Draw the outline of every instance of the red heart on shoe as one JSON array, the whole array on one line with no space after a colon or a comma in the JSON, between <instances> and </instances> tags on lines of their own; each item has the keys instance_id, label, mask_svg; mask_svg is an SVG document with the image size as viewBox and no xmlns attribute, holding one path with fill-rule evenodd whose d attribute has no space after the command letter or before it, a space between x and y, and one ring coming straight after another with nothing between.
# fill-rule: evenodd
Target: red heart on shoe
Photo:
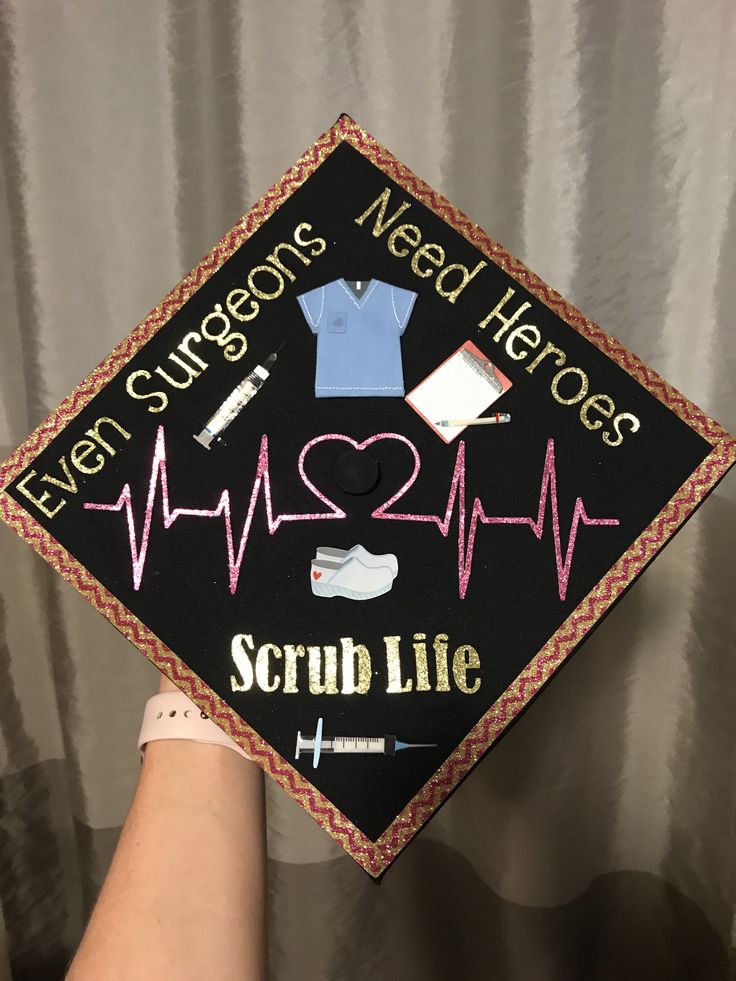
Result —
<instances>
[{"instance_id":1,"label":"red heart on shoe","mask_svg":"<svg viewBox=\"0 0 736 981\"><path fill-rule=\"evenodd\" d=\"M315 580L317 580L322 577L322 573L321 572L313 571L312 575Z\"/></svg>"}]
</instances>

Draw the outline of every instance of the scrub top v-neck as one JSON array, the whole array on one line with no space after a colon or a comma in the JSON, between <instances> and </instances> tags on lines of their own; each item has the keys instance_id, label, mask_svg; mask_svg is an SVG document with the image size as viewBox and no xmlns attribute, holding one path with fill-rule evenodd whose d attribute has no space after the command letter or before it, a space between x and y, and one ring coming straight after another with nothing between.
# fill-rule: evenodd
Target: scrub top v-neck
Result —
<instances>
[{"instance_id":1,"label":"scrub top v-neck","mask_svg":"<svg viewBox=\"0 0 736 981\"><path fill-rule=\"evenodd\" d=\"M298 296L298 301L306 320L317 339L315 397L359 397L404 396L404 387L400 338L406 328L417 294L375 279L371 280L362 296L357 296L344 279L339 279Z\"/></svg>"}]
</instances>

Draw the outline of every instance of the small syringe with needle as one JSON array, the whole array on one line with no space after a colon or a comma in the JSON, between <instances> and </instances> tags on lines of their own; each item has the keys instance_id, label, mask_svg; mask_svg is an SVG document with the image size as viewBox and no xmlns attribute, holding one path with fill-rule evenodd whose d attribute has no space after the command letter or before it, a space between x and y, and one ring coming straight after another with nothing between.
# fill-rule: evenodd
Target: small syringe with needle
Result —
<instances>
[{"instance_id":1,"label":"small syringe with needle","mask_svg":"<svg viewBox=\"0 0 736 981\"><path fill-rule=\"evenodd\" d=\"M263 365L257 365L239 384L227 397L208 421L200 433L193 436L207 450L215 439L220 439L221 435L258 391L268 377L271 369L284 345L283 343L277 350L266 358Z\"/></svg>"},{"instance_id":2,"label":"small syringe with needle","mask_svg":"<svg viewBox=\"0 0 736 981\"><path fill-rule=\"evenodd\" d=\"M317 768L322 753L329 754L379 754L395 756L398 751L410 748L436 748L438 744L420 743L408 743L398 740L395 735L386 735L382 737L337 736L330 739L323 739L322 735L323 725L323 719L319 717L314 738L304 737L299 730L297 736L295 758L299 759L301 753L307 752L312 754L313 768Z\"/></svg>"}]
</instances>

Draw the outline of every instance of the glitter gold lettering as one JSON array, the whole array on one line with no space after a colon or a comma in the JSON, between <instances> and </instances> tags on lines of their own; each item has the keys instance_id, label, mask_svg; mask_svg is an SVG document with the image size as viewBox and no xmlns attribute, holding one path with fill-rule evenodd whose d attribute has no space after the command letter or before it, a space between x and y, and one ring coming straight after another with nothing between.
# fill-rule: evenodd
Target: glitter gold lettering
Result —
<instances>
[{"instance_id":1,"label":"glitter gold lettering","mask_svg":"<svg viewBox=\"0 0 736 981\"><path fill-rule=\"evenodd\" d=\"M403 685L402 682L400 651L399 644L400 646L401 636L387 636L383 638L386 649L387 669L387 677L388 683L386 691L391 694L396 693L406 693L411 691L413 686L413 680L409 677Z\"/></svg>"},{"instance_id":2,"label":"glitter gold lettering","mask_svg":"<svg viewBox=\"0 0 736 981\"><path fill-rule=\"evenodd\" d=\"M437 276L435 285L438 294L450 302L454 304L460 294L482 269L489 264L484 260L480 260L471 272L467 267L459 263L451 264L445 267ZM460 276L460 283L452 289L448 290L444 288L444 282L448 274L459 270Z\"/></svg>"},{"instance_id":3,"label":"glitter gold lettering","mask_svg":"<svg viewBox=\"0 0 736 981\"><path fill-rule=\"evenodd\" d=\"M470 645L463 645L457 648L453 656L453 675L457 689L466 694L475 694L481 686L481 679L477 676L471 688L467 683L467 670L480 668L480 661L478 653L475 648Z\"/></svg>"},{"instance_id":4,"label":"glitter gold lettering","mask_svg":"<svg viewBox=\"0 0 736 981\"><path fill-rule=\"evenodd\" d=\"M99 431L102 424L106 424L114 429L126 440L131 439L131 434L115 420L109 417L102 417L98 419L90 429L84 434L94 439L112 456L116 454L115 448L111 445L101 436Z\"/></svg>"},{"instance_id":5,"label":"glitter gold lettering","mask_svg":"<svg viewBox=\"0 0 736 981\"><path fill-rule=\"evenodd\" d=\"M296 281L296 275L283 263L279 257L279 252L285 250L297 256L302 263L307 266L311 265L311 260L304 255L290 243L280 242L266 258L266 262L270 262L274 266L292 282Z\"/></svg>"},{"instance_id":6,"label":"glitter gold lettering","mask_svg":"<svg viewBox=\"0 0 736 981\"><path fill-rule=\"evenodd\" d=\"M303 222L298 225L293 234L294 241L299 245L305 247L314 246L310 250L310 254L314 257L322 254L327 247L327 243L325 239L319 236L311 239L305 239L302 231L311 232L313 226L307 222Z\"/></svg>"},{"instance_id":7,"label":"glitter gold lettering","mask_svg":"<svg viewBox=\"0 0 736 981\"><path fill-rule=\"evenodd\" d=\"M382 193L376 199L359 217L355 219L355 223L362 226L365 220L372 212L378 208L378 213L372 231L372 235L377 238L381 236L385 230L393 224L403 212L410 207L409 202L404 201L390 218L386 219L386 212L391 192L390 188L386 187Z\"/></svg>"},{"instance_id":8,"label":"glitter gold lettering","mask_svg":"<svg viewBox=\"0 0 736 981\"><path fill-rule=\"evenodd\" d=\"M17 490L35 505L47 518L52 518L64 507L67 502L64 497L52 508L45 503L50 500L51 495L47 490L43 490L40 497L35 496L27 487L28 482L38 475L36 470L30 470L15 486Z\"/></svg>"},{"instance_id":9,"label":"glitter gold lettering","mask_svg":"<svg viewBox=\"0 0 736 981\"><path fill-rule=\"evenodd\" d=\"M183 376L164 363L150 370L142 368L131 373L126 380L126 392L133 399L147 402L147 411L154 413L163 412L169 406L169 397L164 390L146 391L139 383L152 380L152 370L175 389L188 389L209 365L192 347L204 339L215 343L222 351L224 359L229 362L239 361L248 350L248 341L245 335L232 329L230 317L244 324L253 320L261 313L262 301L274 300L283 295L286 284L295 283L303 267L310 267L313 258L320 255L329 247L325 238L313 234L313 226L308 222L299 222L292 232L293 241L303 249L285 241L276 244L262 262L249 270L245 278L248 289L238 287L229 289L223 305L220 301L203 317L198 330L188 331L175 349L189 360L183 360L174 352L168 353L168 359L185 372Z\"/></svg>"},{"instance_id":10,"label":"glitter gold lettering","mask_svg":"<svg viewBox=\"0 0 736 981\"><path fill-rule=\"evenodd\" d=\"M406 223L395 228L386 240L388 251L399 259L408 256L410 249L418 249L411 261L411 267L414 273L422 278L426 278L433 273L430 269L420 270L418 264L419 257L425 257L439 268L444 261L445 255L444 249L434 243L428 243L419 248L422 242L422 232L417 225ZM454 304L459 296L480 271L488 265L487 260L480 260L472 271L460 263L454 263L447 266L438 273L435 283L436 292L449 302ZM409 202L403 201L389 219L385 216L392 191L387 186L371 205L354 221L360 226L372 212L377 211L371 234L377 239L411 206ZM451 289L446 287L445 280L449 274L453 279L456 272L460 274L460 281ZM402 247L405 242L409 247ZM442 260L436 261L440 255Z\"/></svg>"},{"instance_id":11,"label":"glitter gold lettering","mask_svg":"<svg viewBox=\"0 0 736 981\"><path fill-rule=\"evenodd\" d=\"M260 299L267 300L271 300L276 298L282 294L284 289L284 281L280 273L275 269L267 265L260 265L253 268L250 272L247 278L247 284L252 294ZM254 283L254 278L257 273L266 273L273 277L278 282L278 286L276 290L270 293L256 287Z\"/></svg>"},{"instance_id":12,"label":"glitter gold lettering","mask_svg":"<svg viewBox=\"0 0 736 981\"><path fill-rule=\"evenodd\" d=\"M48 473L41 477L41 481L55 486L72 494L76 494L78 490L78 486L74 477L64 456L61 456L58 461L66 480L61 479Z\"/></svg>"},{"instance_id":13,"label":"glitter gold lettering","mask_svg":"<svg viewBox=\"0 0 736 981\"><path fill-rule=\"evenodd\" d=\"M354 644L352 637L345 637L341 639L342 659L342 694L366 694L370 688L371 682L371 660L369 652L366 646L361 644ZM357 681L356 678L356 665L357 667Z\"/></svg>"},{"instance_id":14,"label":"glitter gold lettering","mask_svg":"<svg viewBox=\"0 0 736 981\"><path fill-rule=\"evenodd\" d=\"M178 350L180 351L201 368L206 369L209 365L199 357L195 352L191 351L190 344L193 342L201 343L202 337L199 332L195 331L188 332L178 346Z\"/></svg>"},{"instance_id":15,"label":"glitter gold lettering","mask_svg":"<svg viewBox=\"0 0 736 981\"><path fill-rule=\"evenodd\" d=\"M421 278L427 278L434 274L436 268L440 269L445 260L445 251L441 246L435 243L426 243L416 251L411 261L411 267L414 273ZM427 267L421 269L419 263L422 258L426 258L429 263L435 268Z\"/></svg>"},{"instance_id":16,"label":"glitter gold lettering","mask_svg":"<svg viewBox=\"0 0 736 981\"><path fill-rule=\"evenodd\" d=\"M448 638L447 634L441 633L436 635L433 643L433 647L435 655L436 681L436 691L441 692L447 692L451 691L449 683L447 654L448 648L447 644Z\"/></svg>"},{"instance_id":17,"label":"glitter gold lettering","mask_svg":"<svg viewBox=\"0 0 736 981\"><path fill-rule=\"evenodd\" d=\"M590 430L596 430L600 429L603 422L599 419L590 420L589 417L590 410L595 410L606 418L611 418L615 410L615 404L611 398L604 394L599 395L592 395L582 405L580 411L580 419L584 426Z\"/></svg>"},{"instance_id":18,"label":"glitter gold lettering","mask_svg":"<svg viewBox=\"0 0 736 981\"><path fill-rule=\"evenodd\" d=\"M551 354L556 354L555 362L557 367L561 367L566 363L567 357L563 350L548 342L540 354L526 367L526 371L531 374L546 357Z\"/></svg>"},{"instance_id":19,"label":"glitter gold lettering","mask_svg":"<svg viewBox=\"0 0 736 981\"><path fill-rule=\"evenodd\" d=\"M309 690L311 694L325 694L329 695L338 694L337 679L337 647L330 645L326 645L322 648L314 646L308 646L308 656Z\"/></svg>"},{"instance_id":20,"label":"glitter gold lettering","mask_svg":"<svg viewBox=\"0 0 736 981\"><path fill-rule=\"evenodd\" d=\"M252 320L257 316L260 310L260 305L253 299L250 300L250 314L241 313L240 309L248 298L250 298L250 294L247 290L236 288L229 293L226 299L226 306L231 316L240 321L245 322Z\"/></svg>"},{"instance_id":21,"label":"glitter gold lettering","mask_svg":"<svg viewBox=\"0 0 736 981\"><path fill-rule=\"evenodd\" d=\"M250 658L245 649L245 644L253 651L253 637L248 634L237 634L232 638L231 647L231 656L239 673L239 679L234 675L230 676L231 691L236 692L245 692L251 689L254 679L253 667Z\"/></svg>"},{"instance_id":22,"label":"glitter gold lettering","mask_svg":"<svg viewBox=\"0 0 736 981\"><path fill-rule=\"evenodd\" d=\"M372 683L372 661L369 649L349 636L340 638L340 647L331 644L317 645L264 643L257 647L251 634L239 633L232 637L230 650L235 672L229 677L232 692L247 692L254 688L270 694L280 690L285 694L299 694L300 666L302 662L310 695L364 695L370 691ZM413 638L415 676L411 676L411 666L402 664L401 635L388 635L383 638L386 654L386 693L393 694L458 691L467 694L475 694L481 686L480 677L468 679L468 672L480 670L481 662L477 649L467 643L456 648L449 665L447 634L439 633L434 637L434 678L429 662L426 632L415 632ZM275 661L282 661L283 672L276 671Z\"/></svg>"},{"instance_id":23,"label":"glitter gold lettering","mask_svg":"<svg viewBox=\"0 0 736 981\"><path fill-rule=\"evenodd\" d=\"M168 356L170 360L184 369L186 373L186 379L183 381L174 380L160 365L155 368L155 372L165 379L171 386L180 389L187 389L201 373L185 362L176 353L172 352Z\"/></svg>"},{"instance_id":24,"label":"glitter gold lettering","mask_svg":"<svg viewBox=\"0 0 736 981\"><path fill-rule=\"evenodd\" d=\"M502 325L495 335L493 339L498 342L506 331L517 321L524 311L531 306L531 302L525 302L520 305L513 314L507 316L501 312L507 302L514 296L515 292L514 288L509 288L504 296L495 307L478 325L479 329L484 329L493 319L497 319Z\"/></svg>"},{"instance_id":25,"label":"glitter gold lettering","mask_svg":"<svg viewBox=\"0 0 736 981\"><path fill-rule=\"evenodd\" d=\"M416 691L430 691L431 689L429 678L426 643L426 634L422 633L415 633L413 637L414 642L413 646L415 654L416 670Z\"/></svg>"},{"instance_id":26,"label":"glitter gold lettering","mask_svg":"<svg viewBox=\"0 0 736 981\"><path fill-rule=\"evenodd\" d=\"M558 372L553 378L551 384L551 392L556 401L564 405L570 405L575 404L586 396L589 388L589 380L587 374L581 369L573 366L569 366ZM572 374L576 375L580 380L580 387L578 392L568 397L563 397L559 391L559 384L563 377Z\"/></svg>"},{"instance_id":27,"label":"glitter gold lettering","mask_svg":"<svg viewBox=\"0 0 736 981\"><path fill-rule=\"evenodd\" d=\"M131 398L138 400L149 400L153 399L158 400L158 404L147 405L147 410L152 413L157 413L163 411L168 406L169 402L168 395L163 391L158 390L156 391L145 393L137 391L134 386L135 382L140 378L146 380L150 380L152 376L150 372L144 369L140 369L131 373L126 380L126 391Z\"/></svg>"},{"instance_id":28,"label":"glitter gold lettering","mask_svg":"<svg viewBox=\"0 0 736 981\"><path fill-rule=\"evenodd\" d=\"M73 469L86 476L93 475L102 470L107 460L104 453L98 452L101 447L110 456L115 456L117 451L100 433L100 427L105 424L118 431L125 440L131 439L131 433L110 417L102 416L84 434L90 438L79 440L73 445L69 455ZM45 490L41 493L40 497L27 486L32 479L38 476L38 471L31 470L15 484L16 489L29 500L48 518L53 518L67 503L65 496L50 506L51 494ZM79 486L64 454L58 460L60 471L58 475L46 472L39 477L39 481L58 488L69 494L77 494ZM94 453L94 465L85 462Z\"/></svg>"},{"instance_id":29,"label":"glitter gold lettering","mask_svg":"<svg viewBox=\"0 0 736 981\"><path fill-rule=\"evenodd\" d=\"M605 444L612 447L619 446L623 440L624 436L621 430L621 423L625 421L629 423L628 427L633 434L640 429L640 420L635 416L628 412L621 412L613 420L613 426L616 436L611 440L609 432L604 432L602 437Z\"/></svg>"},{"instance_id":30,"label":"glitter gold lettering","mask_svg":"<svg viewBox=\"0 0 736 981\"><path fill-rule=\"evenodd\" d=\"M286 694L294 694L298 693L297 677L297 659L305 656L305 649L303 645L285 644L283 649L284 653L284 683L283 692Z\"/></svg>"},{"instance_id":31,"label":"glitter gold lettering","mask_svg":"<svg viewBox=\"0 0 736 981\"><path fill-rule=\"evenodd\" d=\"M507 353L513 360L524 360L528 355L528 351L523 349L519 350L514 350L514 344L517 339L521 340L533 349L537 348L541 342L541 334L537 327L533 325L522 325L514 329L508 336L505 347Z\"/></svg>"},{"instance_id":32,"label":"glitter gold lettering","mask_svg":"<svg viewBox=\"0 0 736 981\"><path fill-rule=\"evenodd\" d=\"M230 331L231 325L228 317L223 311L221 303L216 303L212 311L205 316L201 322L200 329L202 335L205 339L219 343ZM222 329L213 331L210 327L210 323L219 319Z\"/></svg>"},{"instance_id":33,"label":"glitter gold lettering","mask_svg":"<svg viewBox=\"0 0 736 981\"><path fill-rule=\"evenodd\" d=\"M70 453L71 461L78 471L86 475L94 474L100 471L105 464L106 460L103 454L99 452L99 448L98 444L88 439L83 439L74 444ZM93 453L96 453L95 460L95 465L91 466L82 462Z\"/></svg>"},{"instance_id":34,"label":"glitter gold lettering","mask_svg":"<svg viewBox=\"0 0 736 981\"><path fill-rule=\"evenodd\" d=\"M421 233L418 227L412 224L402 224L395 229L389 236L387 242L387 247L392 254L398 257L403 257L408 254L409 248L401 248L396 244L398 239L407 242L409 246L415 248L421 243Z\"/></svg>"},{"instance_id":35,"label":"glitter gold lettering","mask_svg":"<svg viewBox=\"0 0 736 981\"><path fill-rule=\"evenodd\" d=\"M205 339L216 342L223 350L225 359L232 362L241 359L247 348L247 340L243 334L231 331L229 318L223 313L221 304L216 303L213 311L204 318L201 324L201 333ZM219 317L224 324L224 330L214 332L209 328L210 321Z\"/></svg>"},{"instance_id":36,"label":"glitter gold lettering","mask_svg":"<svg viewBox=\"0 0 736 981\"><path fill-rule=\"evenodd\" d=\"M274 673L272 682L270 679L270 657L282 658L282 651L276 644L270 643L265 643L259 647L256 657L255 675L257 683L261 690L267 693L275 692L279 687L281 682L280 675Z\"/></svg>"}]
</instances>

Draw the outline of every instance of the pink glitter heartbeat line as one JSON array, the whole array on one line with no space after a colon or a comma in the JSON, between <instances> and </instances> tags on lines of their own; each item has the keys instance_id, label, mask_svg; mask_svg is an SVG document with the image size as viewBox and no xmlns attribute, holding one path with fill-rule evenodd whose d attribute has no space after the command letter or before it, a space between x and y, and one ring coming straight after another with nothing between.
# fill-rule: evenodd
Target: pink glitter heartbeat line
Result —
<instances>
[{"instance_id":1,"label":"pink glitter heartbeat line","mask_svg":"<svg viewBox=\"0 0 736 981\"><path fill-rule=\"evenodd\" d=\"M579 526L619 526L619 520L612 518L590 518L587 514L582 498L577 497L573 511L567 546L564 555L561 540L554 439L548 439L541 484L537 517L517 516L491 516L486 514L480 498L475 497L468 522L466 507L465 460L465 443L460 441L444 516L436 515L388 513L373 516L394 520L434 522L444 537L448 535L456 500L458 504L458 581L460 598L465 599L470 579L478 523L485 524L527 525L539 541L543 537L548 499L550 503L559 597L562 602L566 597L573 557Z\"/></svg>"},{"instance_id":2,"label":"pink glitter heartbeat line","mask_svg":"<svg viewBox=\"0 0 736 981\"><path fill-rule=\"evenodd\" d=\"M434 523L444 537L448 536L456 500L458 504L458 582L460 598L465 599L470 579L478 524L527 524L539 541L543 537L548 500L550 501L559 597L565 600L579 525L618 526L618 519L588 517L582 499L577 498L573 512L567 546L564 555L561 540L553 438L548 440L541 485L537 517L487 516L479 497L475 498L469 520L466 512L465 463L465 443L460 441L444 515L389 512L389 508L404 496L415 482L421 469L420 456L416 447L407 437L396 433L379 433L359 442L343 434L330 433L313 438L300 450L298 470L302 481L312 494L327 507L328 511L273 514L267 436L263 434L245 522L236 549L229 489L223 490L216 506L212 509L171 507L169 492L164 426L160 426L157 433L142 531L138 537L130 485L125 483L116 503L84 503L88 510L126 512L134 590L140 589L147 559L154 508L159 486L161 490L163 528L167 531L179 517L223 518L227 548L230 593L236 591L259 495L262 487L269 534L273 536L283 522L345 519L348 515L306 476L304 459L316 444L333 440L347 442L359 451L380 440L396 440L408 447L413 459L412 474L397 491L370 514L377 519Z\"/></svg>"}]
</instances>

